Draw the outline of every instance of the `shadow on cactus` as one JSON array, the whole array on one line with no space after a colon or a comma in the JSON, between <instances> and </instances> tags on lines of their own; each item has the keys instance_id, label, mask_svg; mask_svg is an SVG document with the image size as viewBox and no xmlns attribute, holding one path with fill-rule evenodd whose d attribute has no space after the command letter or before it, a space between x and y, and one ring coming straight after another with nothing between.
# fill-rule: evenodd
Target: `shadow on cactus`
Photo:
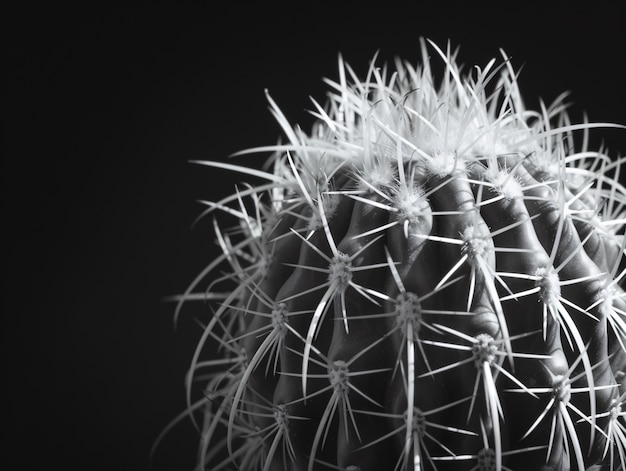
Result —
<instances>
[{"instance_id":1,"label":"shadow on cactus","mask_svg":"<svg viewBox=\"0 0 626 471\"><path fill-rule=\"evenodd\" d=\"M186 302L202 301L209 309L188 377L188 410L178 419L191 417L199 431L198 470L456 470L623 469L626 463L626 424L622 407L626 397L626 299L624 294L626 190L618 181L626 158L611 159L604 151L587 149L587 134L594 127L617 126L605 123L571 124L562 98L533 112L524 108L513 67L506 56L465 72L456 63L454 54L422 40L423 63L416 67L398 60L391 66L371 66L363 79L340 59L338 81L326 80L331 89L324 107L313 100L314 127L309 134L291 126L269 95L270 108L286 138L285 143L243 151L272 153L263 170L206 160L195 164L236 171L248 180L231 195L207 205L222 252L177 300L176 317ZM441 78L435 79L430 64L443 64Z\"/></svg>"}]
</instances>

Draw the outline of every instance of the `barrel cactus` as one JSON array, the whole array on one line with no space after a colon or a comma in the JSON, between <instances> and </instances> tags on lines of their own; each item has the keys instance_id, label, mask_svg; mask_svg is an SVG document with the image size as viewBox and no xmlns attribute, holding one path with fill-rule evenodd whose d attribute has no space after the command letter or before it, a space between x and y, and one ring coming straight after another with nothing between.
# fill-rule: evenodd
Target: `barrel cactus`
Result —
<instances>
[{"instance_id":1,"label":"barrel cactus","mask_svg":"<svg viewBox=\"0 0 626 471\"><path fill-rule=\"evenodd\" d=\"M604 150L588 150L588 130L608 123L571 123L563 97L535 112L524 108L513 67L506 57L466 71L456 63L456 54L422 40L422 64L371 65L363 79L340 58L338 79L325 81L330 88L325 105L313 101L314 124L310 133L291 125L268 94L270 109L286 138L280 143L243 152L271 154L264 167L252 168L221 161L199 161L194 163L237 172L246 179L228 197L206 204L202 217L211 215L221 253L178 298L178 310L189 301L205 302L208 312L188 376L188 412L199 431L198 470L512 470L623 469L626 464L626 425L623 408L626 395L626 337L625 258L626 189L619 180L624 158L610 158ZM442 64L441 73L433 74L434 63Z\"/></svg>"}]
</instances>

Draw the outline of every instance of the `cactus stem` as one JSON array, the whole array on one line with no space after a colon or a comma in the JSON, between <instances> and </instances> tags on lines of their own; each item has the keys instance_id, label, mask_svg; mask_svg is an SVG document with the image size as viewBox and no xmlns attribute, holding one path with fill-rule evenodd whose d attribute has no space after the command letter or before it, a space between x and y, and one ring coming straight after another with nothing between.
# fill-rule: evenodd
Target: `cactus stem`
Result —
<instances>
[{"instance_id":1,"label":"cactus stem","mask_svg":"<svg viewBox=\"0 0 626 471\"><path fill-rule=\"evenodd\" d=\"M525 110L508 57L499 67L495 59L466 73L455 62L456 53L430 43L445 65L441 81L432 76L426 42L421 41L424 64L416 68L398 60L395 70L370 64L365 82L339 57L339 75L324 107L312 98L315 123L310 135L290 123L266 90L270 110L287 141L237 153L272 152L261 171L219 162L194 161L209 168L236 172L261 183L236 185L232 194L215 202L203 201L199 220L209 215L220 253L176 300L175 324L185 301L208 302L208 321L199 321L202 332L185 379L187 408L179 418L188 415L200 433L198 469L267 471L327 467L337 471L455 469L502 471L531 468L626 468L626 298L624 294L626 243L626 189L620 181L626 160L587 150L589 130L595 127L626 127L602 123L571 124L563 95L537 111ZM201 400L192 403L192 385L202 381ZM230 228L220 227L217 216L236 221ZM576 152L578 130L583 132L583 149Z\"/></svg>"}]
</instances>

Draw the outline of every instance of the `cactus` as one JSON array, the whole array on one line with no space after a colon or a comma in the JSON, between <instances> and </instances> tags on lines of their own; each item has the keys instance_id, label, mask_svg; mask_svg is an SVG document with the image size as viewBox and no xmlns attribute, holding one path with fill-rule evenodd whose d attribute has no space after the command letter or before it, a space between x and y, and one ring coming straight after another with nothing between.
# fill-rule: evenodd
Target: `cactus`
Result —
<instances>
[{"instance_id":1,"label":"cactus","mask_svg":"<svg viewBox=\"0 0 626 471\"><path fill-rule=\"evenodd\" d=\"M618 180L625 160L588 149L588 130L610 123L572 123L566 112L565 95L537 111L525 110L511 63L506 56L466 72L456 63L456 54L423 40L420 44L423 63L416 67L399 60L378 68L373 60L363 80L340 57L338 81L326 80L331 90L324 107L313 100L314 127L309 134L290 124L268 94L270 108L287 140L242 152L272 154L260 170L223 162L197 161L201 165L238 172L247 179L231 196L207 204L202 216L226 213L212 223L221 253L178 298L177 317L184 302L201 300L210 311L188 375L188 412L200 432L198 470L453 470L626 469L626 424L622 408L626 399L625 188ZM444 68L438 80L431 69L430 52Z\"/></svg>"}]
</instances>

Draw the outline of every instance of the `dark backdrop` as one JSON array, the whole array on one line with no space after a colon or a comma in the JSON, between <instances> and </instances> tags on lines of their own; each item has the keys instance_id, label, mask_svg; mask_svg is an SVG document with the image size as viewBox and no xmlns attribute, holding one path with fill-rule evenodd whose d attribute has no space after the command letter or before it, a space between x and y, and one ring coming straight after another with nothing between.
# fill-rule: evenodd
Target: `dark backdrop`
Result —
<instances>
[{"instance_id":1,"label":"dark backdrop","mask_svg":"<svg viewBox=\"0 0 626 471\"><path fill-rule=\"evenodd\" d=\"M215 253L207 220L191 230L190 224L203 208L195 200L217 198L233 190L235 176L187 164L190 159L223 159L239 149L275 143L280 131L268 112L263 90L267 88L291 121L309 126L309 94L324 102L323 76L335 77L338 51L360 72L378 49L383 60L397 56L417 60L419 36L460 46L463 62L484 64L503 47L517 68L524 65L520 83L534 106L539 95L549 102L565 89L572 91L574 119L580 120L585 109L592 121L626 122L624 13L616 2L544 2L540 4L505 2L496 8L473 2L366 3L350 7L298 1L283 9L232 1L213 7L202 1L193 5L170 2L128 2L122 7L86 2L91 6L45 6L24 2L20 12L2 10L6 49L3 105L2 234L5 255L2 318L2 469L135 470L148 469L148 452L159 431L184 407L183 378L198 333L189 313L183 315L177 330L173 329L173 305L160 302L163 296L179 293ZM157 451L154 470L191 470L195 441L190 425L177 426ZM626 152L624 131L593 132L618 154Z\"/></svg>"}]
</instances>

